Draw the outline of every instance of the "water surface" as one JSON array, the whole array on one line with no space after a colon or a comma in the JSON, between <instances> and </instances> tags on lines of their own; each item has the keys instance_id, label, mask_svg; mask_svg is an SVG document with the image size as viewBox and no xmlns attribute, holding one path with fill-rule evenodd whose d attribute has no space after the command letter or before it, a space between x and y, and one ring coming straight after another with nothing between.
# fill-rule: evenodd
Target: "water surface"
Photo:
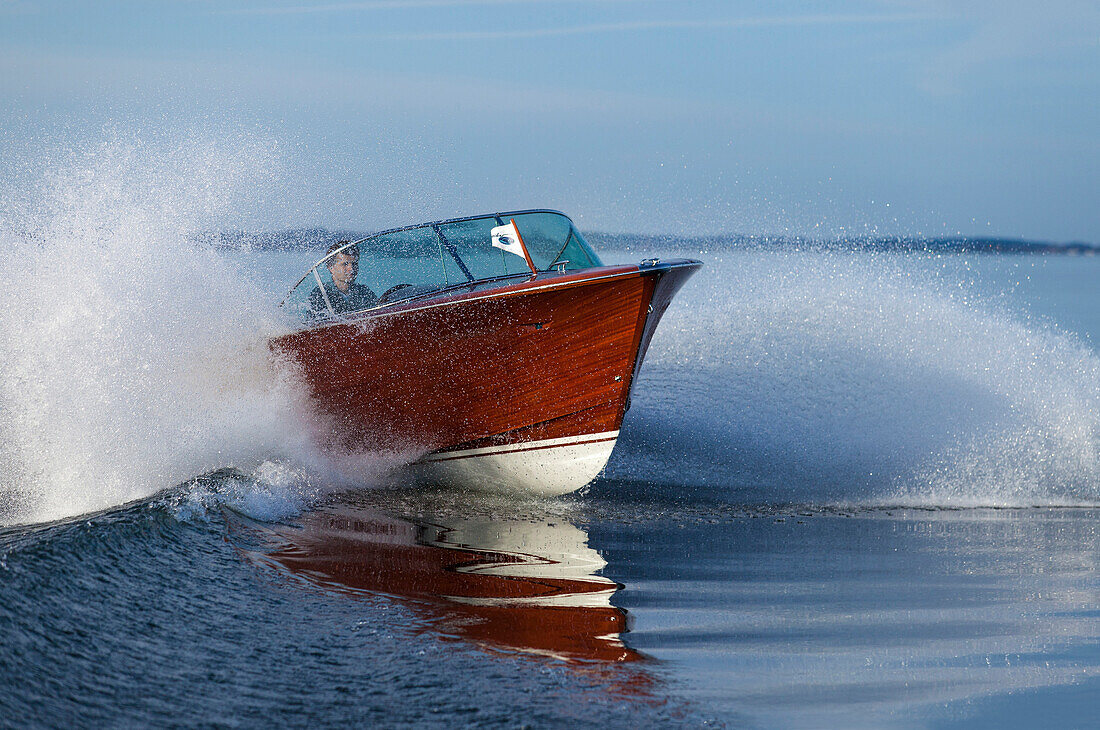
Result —
<instances>
[{"instance_id":1,"label":"water surface","mask_svg":"<svg viewBox=\"0 0 1100 730\"><path fill-rule=\"evenodd\" d=\"M521 726L978 727L1091 726L1100 682L1100 534L1100 354L1099 258L691 250L686 244L663 253L702 257L708 266L682 291L654 340L619 445L603 477L580 494L536 503L378 485L385 459L368 460L360 482L327 481L292 427L294 410L271 411L281 392L260 365L225 377L225 349L279 292L259 266L232 260L218 277L253 276L239 321L141 318L117 329L106 302L80 320L50 319L53 353L79 366L84 387L47 389L25 389L33 358L17 359L4 384L5 520L0 536L0 717L14 726L356 724L510 727ZM202 329L207 359L173 344ZM109 344L122 352L102 377L93 366ZM31 343L30 331L6 322L6 341ZM189 403L158 420L155 413L175 398ZM633 251L609 251L607 260L631 260ZM64 430L42 417L61 415Z\"/></svg>"}]
</instances>

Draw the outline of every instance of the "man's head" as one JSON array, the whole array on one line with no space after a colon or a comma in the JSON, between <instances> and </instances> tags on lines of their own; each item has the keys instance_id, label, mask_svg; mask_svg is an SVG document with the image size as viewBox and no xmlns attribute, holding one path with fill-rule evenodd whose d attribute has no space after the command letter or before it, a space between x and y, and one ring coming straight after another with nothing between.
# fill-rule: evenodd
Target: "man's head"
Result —
<instances>
[{"instance_id":1,"label":"man's head","mask_svg":"<svg viewBox=\"0 0 1100 730\"><path fill-rule=\"evenodd\" d=\"M356 278L358 271L359 252L357 246L346 246L350 241L344 240L331 245L327 253L331 255L334 251L341 250L328 260L327 266L332 276L335 286L341 291L346 291Z\"/></svg>"}]
</instances>

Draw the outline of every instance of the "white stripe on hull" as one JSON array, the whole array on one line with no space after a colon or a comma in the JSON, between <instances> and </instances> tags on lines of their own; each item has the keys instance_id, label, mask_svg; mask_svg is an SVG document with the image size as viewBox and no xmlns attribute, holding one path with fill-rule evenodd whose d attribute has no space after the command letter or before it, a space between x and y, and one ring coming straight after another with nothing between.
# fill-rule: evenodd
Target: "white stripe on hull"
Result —
<instances>
[{"instance_id":1,"label":"white stripe on hull","mask_svg":"<svg viewBox=\"0 0 1100 730\"><path fill-rule=\"evenodd\" d=\"M583 487L595 478L607 463L619 434L617 430L597 434L526 442L429 454L410 466L417 478L424 482L492 492L529 494L547 496L564 494Z\"/></svg>"}]
</instances>

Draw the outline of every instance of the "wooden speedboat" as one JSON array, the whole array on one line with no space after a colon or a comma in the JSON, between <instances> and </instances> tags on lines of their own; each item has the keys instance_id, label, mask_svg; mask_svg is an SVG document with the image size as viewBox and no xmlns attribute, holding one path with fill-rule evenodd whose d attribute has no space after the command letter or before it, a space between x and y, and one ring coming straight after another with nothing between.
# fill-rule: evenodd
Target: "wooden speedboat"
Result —
<instances>
[{"instance_id":1,"label":"wooden speedboat","mask_svg":"<svg viewBox=\"0 0 1100 730\"><path fill-rule=\"evenodd\" d=\"M636 265L605 266L566 216L556 211L532 210L447 220L386 231L336 247L310 269L282 304L303 322L302 329L272 341L273 350L295 364L308 385L324 448L339 455L381 450L412 454L411 472L425 481L497 491L560 495L586 485L603 469L613 449L639 368L657 323L680 287L701 265L699 261L650 259Z\"/></svg>"}]
</instances>

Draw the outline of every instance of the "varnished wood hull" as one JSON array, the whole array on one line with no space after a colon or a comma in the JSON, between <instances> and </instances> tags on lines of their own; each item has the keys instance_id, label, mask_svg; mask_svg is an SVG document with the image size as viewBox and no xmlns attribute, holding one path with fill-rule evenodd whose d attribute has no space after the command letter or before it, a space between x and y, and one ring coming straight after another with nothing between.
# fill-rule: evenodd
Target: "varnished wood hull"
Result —
<instances>
[{"instance_id":1,"label":"varnished wood hull","mask_svg":"<svg viewBox=\"0 0 1100 730\"><path fill-rule=\"evenodd\" d=\"M385 450L421 456L413 470L422 478L480 488L552 493L572 491L590 481L606 463L628 405L631 388L655 325L677 289L700 265L696 262L682 261L644 266L617 266L567 273L542 273L536 278L496 287L407 303L364 313L357 320L316 327L272 341L273 349L295 363L310 390L324 447L335 454Z\"/></svg>"}]
</instances>

